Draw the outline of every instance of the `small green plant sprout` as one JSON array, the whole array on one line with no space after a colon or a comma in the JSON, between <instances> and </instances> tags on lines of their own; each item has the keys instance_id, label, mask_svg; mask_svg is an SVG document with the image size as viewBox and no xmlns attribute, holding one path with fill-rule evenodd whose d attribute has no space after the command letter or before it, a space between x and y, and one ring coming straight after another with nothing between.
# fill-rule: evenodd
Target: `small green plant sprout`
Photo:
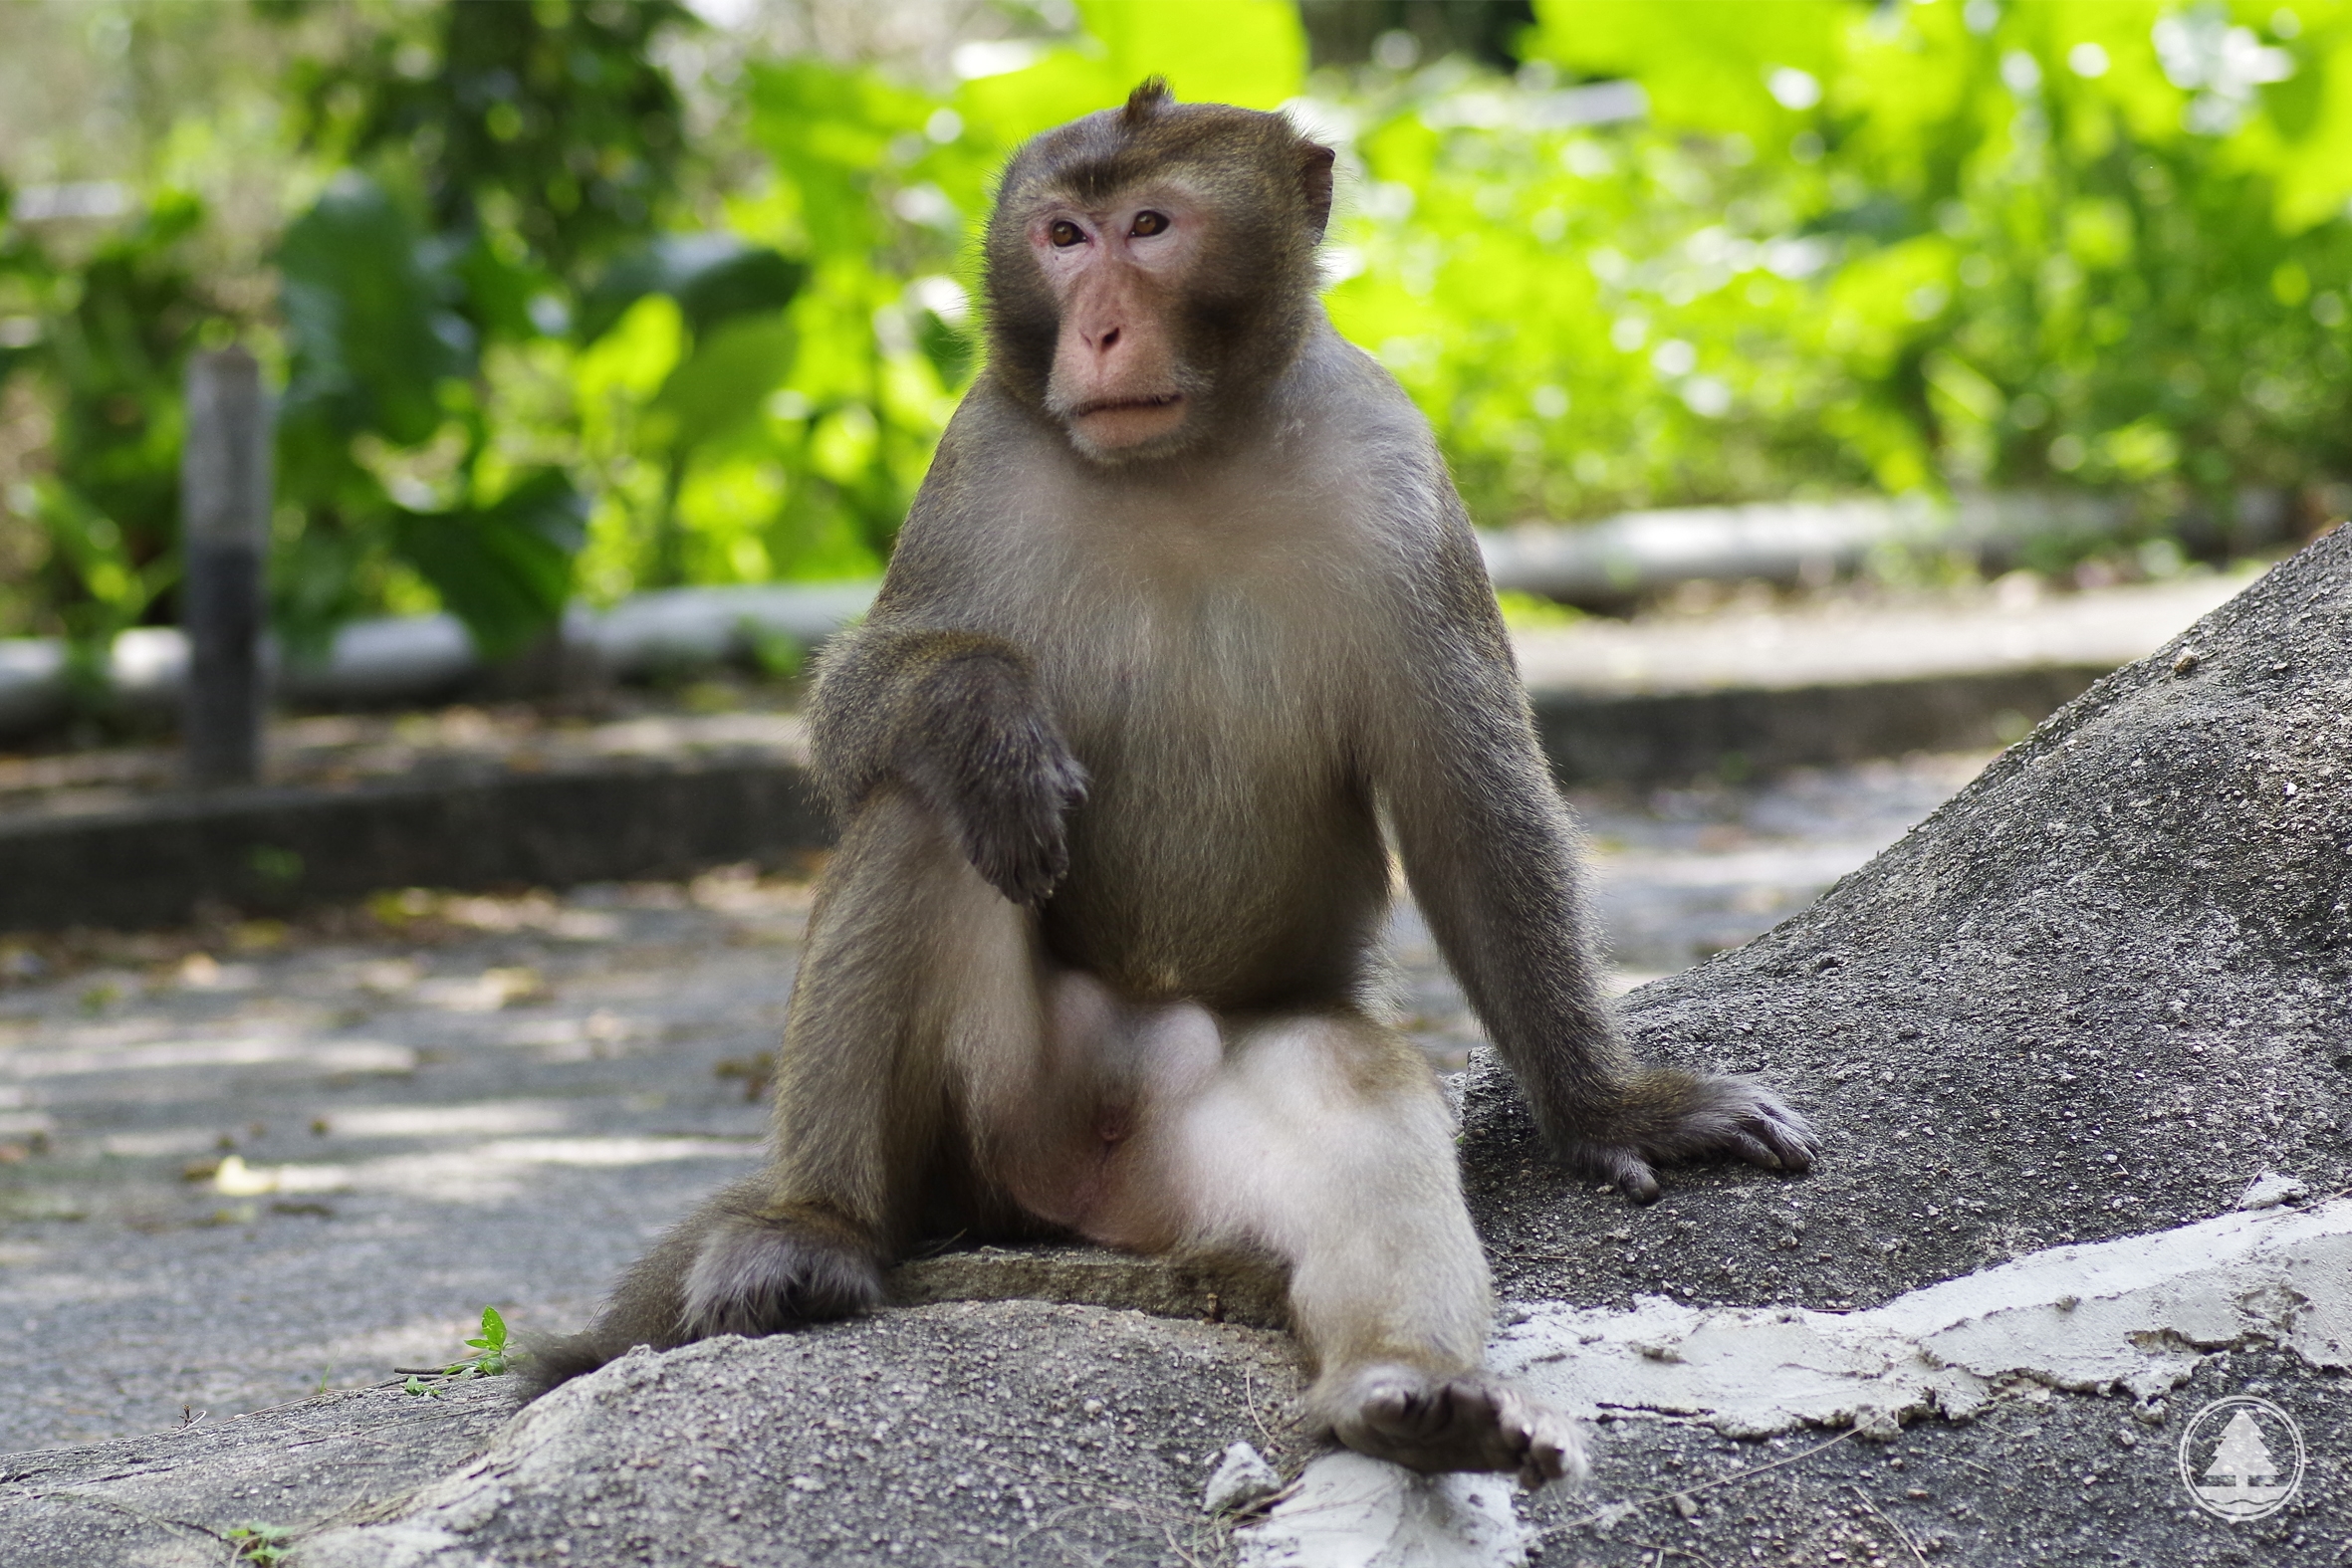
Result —
<instances>
[{"instance_id":1,"label":"small green plant sprout","mask_svg":"<svg viewBox=\"0 0 2352 1568\"><path fill-rule=\"evenodd\" d=\"M225 1533L233 1553L231 1561L236 1564L255 1564L270 1568L283 1562L290 1549L288 1539L292 1533L291 1527L255 1522L249 1522L232 1528Z\"/></svg>"},{"instance_id":2,"label":"small green plant sprout","mask_svg":"<svg viewBox=\"0 0 2352 1568\"><path fill-rule=\"evenodd\" d=\"M464 1341L476 1353L438 1368L394 1368L396 1372L409 1374L400 1386L408 1395L437 1396L444 1385L483 1377L503 1375L509 1370L508 1330L497 1308L487 1306L482 1311L480 1336Z\"/></svg>"},{"instance_id":3,"label":"small green plant sprout","mask_svg":"<svg viewBox=\"0 0 2352 1568\"><path fill-rule=\"evenodd\" d=\"M447 1367L446 1373L451 1376L499 1376L508 1370L508 1330L500 1313L493 1306L484 1306L480 1321L481 1336L464 1341L477 1353Z\"/></svg>"}]
</instances>

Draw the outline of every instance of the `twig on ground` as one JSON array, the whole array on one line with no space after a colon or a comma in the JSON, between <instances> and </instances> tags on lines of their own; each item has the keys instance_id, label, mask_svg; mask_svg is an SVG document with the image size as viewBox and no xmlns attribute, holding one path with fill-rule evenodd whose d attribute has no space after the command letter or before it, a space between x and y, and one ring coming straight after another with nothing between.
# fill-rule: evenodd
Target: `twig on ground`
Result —
<instances>
[{"instance_id":1,"label":"twig on ground","mask_svg":"<svg viewBox=\"0 0 2352 1568\"><path fill-rule=\"evenodd\" d=\"M1243 1367L1245 1387L1245 1400L1252 1420L1268 1448L1276 1447L1276 1441L1261 1415L1255 1398L1254 1389L1253 1369L1247 1365Z\"/></svg>"},{"instance_id":2,"label":"twig on ground","mask_svg":"<svg viewBox=\"0 0 2352 1568\"><path fill-rule=\"evenodd\" d=\"M1873 1499L1856 1483L1848 1483L1848 1488L1862 1501L1869 1511L1891 1530L1920 1568L1927 1568L1924 1556L1917 1545L1902 1526L1882 1511Z\"/></svg>"},{"instance_id":3,"label":"twig on ground","mask_svg":"<svg viewBox=\"0 0 2352 1568\"><path fill-rule=\"evenodd\" d=\"M1715 1568L1714 1561L1696 1550L1659 1543L1638 1541L1634 1543L1638 1548L1655 1554L1654 1562L1662 1567L1664 1560L1669 1556L1689 1559L1710 1568Z\"/></svg>"}]
</instances>

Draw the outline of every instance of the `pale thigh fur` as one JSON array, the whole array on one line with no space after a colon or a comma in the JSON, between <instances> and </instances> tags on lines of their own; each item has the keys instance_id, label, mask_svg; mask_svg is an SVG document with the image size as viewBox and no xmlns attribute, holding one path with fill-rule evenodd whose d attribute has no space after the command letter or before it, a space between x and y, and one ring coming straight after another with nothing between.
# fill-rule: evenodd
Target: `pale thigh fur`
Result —
<instances>
[{"instance_id":1,"label":"pale thigh fur","mask_svg":"<svg viewBox=\"0 0 2352 1568\"><path fill-rule=\"evenodd\" d=\"M1289 1269L1294 1328L1322 1375L1318 1392L1337 1395L1351 1371L1398 1361L1440 1377L1477 1370L1491 1314L1488 1268L1461 1196L1451 1117L1424 1058L1410 1040L1352 1011L1224 1019L1192 1002L1132 1005L1087 976L1033 961L1015 983L1033 979L1043 992L1034 1008L997 994L979 1009L995 1025L1038 1018L1034 1035L968 1026L955 1031L968 1083L994 1103L973 1120L985 1131L981 1162L1026 1211L1105 1244L1138 1250L1269 1256Z\"/></svg>"}]
</instances>

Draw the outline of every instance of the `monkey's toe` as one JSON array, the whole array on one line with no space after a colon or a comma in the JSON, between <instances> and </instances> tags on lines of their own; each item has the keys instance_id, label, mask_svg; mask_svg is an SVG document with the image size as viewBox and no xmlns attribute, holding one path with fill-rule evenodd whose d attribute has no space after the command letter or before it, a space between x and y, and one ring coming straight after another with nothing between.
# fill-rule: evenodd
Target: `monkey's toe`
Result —
<instances>
[{"instance_id":1,"label":"monkey's toe","mask_svg":"<svg viewBox=\"0 0 2352 1568\"><path fill-rule=\"evenodd\" d=\"M1587 1467L1574 1424L1503 1383L1479 1374L1440 1379L1405 1366L1370 1369L1359 1382L1360 1404L1333 1422L1334 1434L1350 1449L1424 1472L1464 1470L1514 1472L1529 1490L1563 1476L1581 1477Z\"/></svg>"},{"instance_id":2,"label":"monkey's toe","mask_svg":"<svg viewBox=\"0 0 2352 1568\"><path fill-rule=\"evenodd\" d=\"M1760 1084L1744 1078L1711 1079L1709 1083L1733 1102L1726 1107L1732 1122L1725 1134L1725 1148L1755 1165L1800 1174L1812 1168L1820 1140L1808 1120Z\"/></svg>"},{"instance_id":3,"label":"monkey's toe","mask_svg":"<svg viewBox=\"0 0 2352 1568\"><path fill-rule=\"evenodd\" d=\"M1644 1205L1655 1202L1661 1194L1661 1188L1653 1167L1640 1151L1625 1145L1587 1145L1580 1152L1580 1163L1605 1183L1614 1187L1634 1203Z\"/></svg>"}]
</instances>

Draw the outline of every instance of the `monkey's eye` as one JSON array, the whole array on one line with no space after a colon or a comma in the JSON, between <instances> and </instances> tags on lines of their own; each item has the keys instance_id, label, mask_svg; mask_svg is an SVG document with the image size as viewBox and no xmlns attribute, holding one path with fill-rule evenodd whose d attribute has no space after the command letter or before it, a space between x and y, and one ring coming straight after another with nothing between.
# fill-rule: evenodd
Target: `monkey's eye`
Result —
<instances>
[{"instance_id":1,"label":"monkey's eye","mask_svg":"<svg viewBox=\"0 0 2352 1568\"><path fill-rule=\"evenodd\" d=\"M1169 226L1169 220L1165 215L1155 211L1146 210L1137 214L1131 229L1131 236L1146 237L1164 232Z\"/></svg>"},{"instance_id":2,"label":"monkey's eye","mask_svg":"<svg viewBox=\"0 0 2352 1568\"><path fill-rule=\"evenodd\" d=\"M1049 230L1050 241L1058 248L1066 248L1081 242L1084 237L1083 231L1074 223L1064 219L1054 221Z\"/></svg>"}]
</instances>

